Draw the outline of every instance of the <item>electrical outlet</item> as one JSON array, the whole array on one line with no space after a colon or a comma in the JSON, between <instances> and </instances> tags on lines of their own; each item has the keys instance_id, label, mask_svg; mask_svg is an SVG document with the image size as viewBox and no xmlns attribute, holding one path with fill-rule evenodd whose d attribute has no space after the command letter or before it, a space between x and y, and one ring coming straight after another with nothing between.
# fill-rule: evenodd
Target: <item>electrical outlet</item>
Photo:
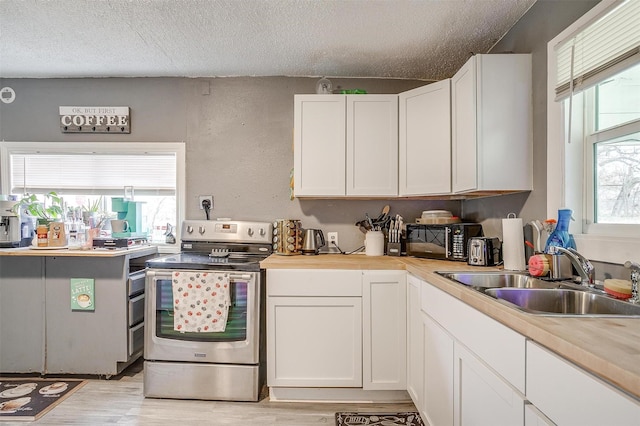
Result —
<instances>
[{"instance_id":1,"label":"electrical outlet","mask_svg":"<svg viewBox=\"0 0 640 426\"><path fill-rule=\"evenodd\" d=\"M337 251L338 243L338 232L328 232L327 234L328 244L327 244L330 250L334 249L334 247Z\"/></svg>"},{"instance_id":2,"label":"electrical outlet","mask_svg":"<svg viewBox=\"0 0 640 426\"><path fill-rule=\"evenodd\" d=\"M204 204L208 202L209 206L209 209L212 210L213 208L213 196L211 195L202 195L200 196L199 197L199 207L200 209L204 209Z\"/></svg>"}]
</instances>

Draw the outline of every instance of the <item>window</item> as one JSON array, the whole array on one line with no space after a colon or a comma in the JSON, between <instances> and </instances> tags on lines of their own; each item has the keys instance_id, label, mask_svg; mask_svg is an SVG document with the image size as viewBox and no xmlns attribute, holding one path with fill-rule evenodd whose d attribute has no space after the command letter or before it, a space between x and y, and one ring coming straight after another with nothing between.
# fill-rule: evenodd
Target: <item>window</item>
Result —
<instances>
[{"instance_id":1,"label":"window","mask_svg":"<svg viewBox=\"0 0 640 426\"><path fill-rule=\"evenodd\" d=\"M585 149L587 154L585 168L588 172L587 177L591 184L587 186L585 196L587 208L585 212L587 226L584 232L596 232L596 224L633 224L640 225L640 64L636 65L600 83L586 92ZM608 227L608 233L614 233L615 229Z\"/></svg>"},{"instance_id":2,"label":"window","mask_svg":"<svg viewBox=\"0 0 640 426\"><path fill-rule=\"evenodd\" d=\"M118 214L112 207L112 197L132 197L141 206L142 216L136 233L147 234L153 243L164 244L167 227L179 224L183 216L180 206L184 204L180 198L184 192L184 144L178 143L66 143L2 142L0 146L2 173L2 192L19 196L27 193L41 195L54 191L63 198L68 216L79 217L81 211L93 204L101 211L114 219ZM108 224L103 229L110 230Z\"/></svg>"},{"instance_id":3,"label":"window","mask_svg":"<svg viewBox=\"0 0 640 426\"><path fill-rule=\"evenodd\" d=\"M640 240L640 26L636 25L640 18L640 1L604 0L548 44L547 156L547 214L554 218L558 208L567 207L573 210L576 221L572 226L578 249L590 259L618 263L631 259L638 260Z\"/></svg>"}]
</instances>

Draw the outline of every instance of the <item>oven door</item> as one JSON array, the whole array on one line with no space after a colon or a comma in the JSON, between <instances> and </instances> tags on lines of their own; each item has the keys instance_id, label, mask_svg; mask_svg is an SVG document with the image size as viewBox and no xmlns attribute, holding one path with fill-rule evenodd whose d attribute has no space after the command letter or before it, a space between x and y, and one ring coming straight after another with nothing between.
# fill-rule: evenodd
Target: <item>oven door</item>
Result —
<instances>
[{"instance_id":1,"label":"oven door","mask_svg":"<svg viewBox=\"0 0 640 426\"><path fill-rule=\"evenodd\" d=\"M174 329L173 293L172 288L172 270L148 269L146 275L146 317L144 359L150 361L183 361L205 363L259 364L259 340L260 274L256 272L223 271L230 274L230 293L231 299L225 332L181 332ZM180 270L180 272L204 272L202 271L190 271Z\"/></svg>"}]
</instances>

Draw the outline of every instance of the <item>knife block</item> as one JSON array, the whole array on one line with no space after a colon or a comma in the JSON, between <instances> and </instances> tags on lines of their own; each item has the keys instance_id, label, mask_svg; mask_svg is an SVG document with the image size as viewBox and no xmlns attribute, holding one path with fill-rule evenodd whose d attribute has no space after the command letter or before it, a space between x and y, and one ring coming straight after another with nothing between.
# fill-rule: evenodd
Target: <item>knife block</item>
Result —
<instances>
[{"instance_id":1,"label":"knife block","mask_svg":"<svg viewBox=\"0 0 640 426\"><path fill-rule=\"evenodd\" d=\"M400 242L388 242L387 245L387 255L390 256L402 256L406 251L404 238L403 240L402 238Z\"/></svg>"}]
</instances>

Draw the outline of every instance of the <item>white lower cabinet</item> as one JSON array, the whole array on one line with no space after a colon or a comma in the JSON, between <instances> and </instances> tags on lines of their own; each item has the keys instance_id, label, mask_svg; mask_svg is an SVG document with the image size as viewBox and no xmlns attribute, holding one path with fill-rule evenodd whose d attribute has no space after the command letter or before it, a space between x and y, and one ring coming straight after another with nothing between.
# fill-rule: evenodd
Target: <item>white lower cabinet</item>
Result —
<instances>
[{"instance_id":1,"label":"white lower cabinet","mask_svg":"<svg viewBox=\"0 0 640 426\"><path fill-rule=\"evenodd\" d=\"M420 291L421 281L413 275L408 274L407 279L407 362L407 390L412 400L422 402L424 393L424 346L422 316L420 308ZM415 405L420 408L419 404Z\"/></svg>"},{"instance_id":2,"label":"white lower cabinet","mask_svg":"<svg viewBox=\"0 0 640 426\"><path fill-rule=\"evenodd\" d=\"M273 325L273 332L269 341L269 384L275 386L334 387L362 387L362 340L361 297L269 297L267 322Z\"/></svg>"},{"instance_id":3,"label":"white lower cabinet","mask_svg":"<svg viewBox=\"0 0 640 426\"><path fill-rule=\"evenodd\" d=\"M410 393L423 418L430 424L439 426L496 425L524 425L524 410L525 338L510 329L424 281L420 281L420 305L410 302L409 307L413 312L408 315L412 319L421 314L422 333L418 338L421 349L410 341L408 347L414 358L422 358L422 373L409 356L409 370L414 377L408 380L416 391ZM416 278L409 275L409 292L416 293L415 282ZM410 339L415 335L410 333Z\"/></svg>"},{"instance_id":4,"label":"white lower cabinet","mask_svg":"<svg viewBox=\"0 0 640 426\"><path fill-rule=\"evenodd\" d=\"M366 390L400 390L404 393L406 385L406 273L402 271L378 271L291 269L291 270L267 270L267 381L270 388L360 388Z\"/></svg>"},{"instance_id":5,"label":"white lower cabinet","mask_svg":"<svg viewBox=\"0 0 640 426\"><path fill-rule=\"evenodd\" d=\"M363 271L363 380L363 388L371 390L406 390L406 271Z\"/></svg>"},{"instance_id":6,"label":"white lower cabinet","mask_svg":"<svg viewBox=\"0 0 640 426\"><path fill-rule=\"evenodd\" d=\"M422 336L423 368L423 387L424 391L422 403L421 415L430 425L454 425L454 340L439 324L426 314L421 313Z\"/></svg>"},{"instance_id":7,"label":"white lower cabinet","mask_svg":"<svg viewBox=\"0 0 640 426\"><path fill-rule=\"evenodd\" d=\"M497 375L473 354L456 341L454 352L454 420L453 424L457 426L481 425L506 426L524 425L524 397L515 390L512 386Z\"/></svg>"},{"instance_id":8,"label":"white lower cabinet","mask_svg":"<svg viewBox=\"0 0 640 426\"><path fill-rule=\"evenodd\" d=\"M595 425L614 425L618 426L631 425L636 425L640 423L640 405L637 401L571 363L554 354L536 343L527 342L527 398L543 413L552 421L559 425L578 425L582 426Z\"/></svg>"}]
</instances>

